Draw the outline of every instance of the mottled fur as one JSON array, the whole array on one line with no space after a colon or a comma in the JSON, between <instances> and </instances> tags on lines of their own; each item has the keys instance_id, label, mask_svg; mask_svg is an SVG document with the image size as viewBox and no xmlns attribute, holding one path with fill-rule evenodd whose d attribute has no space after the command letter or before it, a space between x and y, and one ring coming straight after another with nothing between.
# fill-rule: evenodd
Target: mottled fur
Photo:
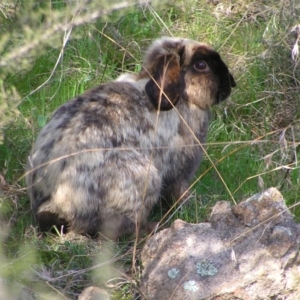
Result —
<instances>
[{"instance_id":1,"label":"mottled fur","mask_svg":"<svg viewBox=\"0 0 300 300\"><path fill-rule=\"evenodd\" d=\"M147 217L152 207L163 197L178 199L186 190L199 165L203 152L198 141L205 143L209 120L209 108L228 97L235 83L233 78L217 53L208 46L188 39L170 38L163 38L154 42L146 53L143 70L137 74L124 74L115 81L103 84L66 103L56 110L48 124L41 131L32 150L27 166L27 184L33 211L41 230L49 230L53 225L93 236L99 233L114 239L127 232L134 232L136 224L140 223L142 227L147 227ZM204 60L208 68L202 70Z\"/></svg>"}]
</instances>

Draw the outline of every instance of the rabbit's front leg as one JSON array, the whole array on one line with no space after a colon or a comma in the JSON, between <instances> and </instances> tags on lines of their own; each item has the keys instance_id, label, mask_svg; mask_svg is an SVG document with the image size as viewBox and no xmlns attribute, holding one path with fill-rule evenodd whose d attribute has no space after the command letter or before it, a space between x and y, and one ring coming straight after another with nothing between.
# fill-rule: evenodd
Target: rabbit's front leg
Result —
<instances>
[{"instance_id":1,"label":"rabbit's front leg","mask_svg":"<svg viewBox=\"0 0 300 300\"><path fill-rule=\"evenodd\" d=\"M190 186L188 181L184 179L179 179L174 182L166 184L164 184L161 195L161 205L163 210L169 210L174 204L178 205L185 201L190 195Z\"/></svg>"}]
</instances>

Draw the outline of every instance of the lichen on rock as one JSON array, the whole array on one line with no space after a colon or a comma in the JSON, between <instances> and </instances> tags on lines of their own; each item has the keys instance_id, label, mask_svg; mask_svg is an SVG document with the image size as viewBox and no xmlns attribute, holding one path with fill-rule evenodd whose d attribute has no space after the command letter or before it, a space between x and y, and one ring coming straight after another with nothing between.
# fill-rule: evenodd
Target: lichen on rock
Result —
<instances>
[{"instance_id":1,"label":"lichen on rock","mask_svg":"<svg viewBox=\"0 0 300 300\"><path fill-rule=\"evenodd\" d=\"M168 276L173 279L175 279L180 272L179 269L175 268L173 268L168 271Z\"/></svg>"},{"instance_id":2,"label":"lichen on rock","mask_svg":"<svg viewBox=\"0 0 300 300\"><path fill-rule=\"evenodd\" d=\"M218 271L216 267L214 266L212 262L208 261L197 262L197 273L202 276L211 276L215 275Z\"/></svg>"}]
</instances>

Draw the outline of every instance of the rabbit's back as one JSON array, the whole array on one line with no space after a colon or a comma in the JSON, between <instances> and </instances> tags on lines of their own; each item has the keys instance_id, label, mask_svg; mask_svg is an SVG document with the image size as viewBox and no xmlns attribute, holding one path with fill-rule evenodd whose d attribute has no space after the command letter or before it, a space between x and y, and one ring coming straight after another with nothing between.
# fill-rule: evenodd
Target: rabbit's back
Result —
<instances>
[{"instance_id":1,"label":"rabbit's back","mask_svg":"<svg viewBox=\"0 0 300 300\"><path fill-rule=\"evenodd\" d=\"M112 82L98 87L66 103L55 112L47 125L43 128L38 137L29 160L27 181L30 191L32 206L42 230L47 230L53 224L48 224L49 216L44 212L53 212L53 216L61 220L66 220L69 227L79 232L87 233L92 235L100 231L105 219L122 219L134 220L137 216L145 220L151 208L157 201L160 194L164 171L170 156L166 150L171 145L180 122L177 114L173 111L165 113L165 118L159 118L151 103L147 100L143 91L130 83L118 82Z\"/></svg>"}]
</instances>

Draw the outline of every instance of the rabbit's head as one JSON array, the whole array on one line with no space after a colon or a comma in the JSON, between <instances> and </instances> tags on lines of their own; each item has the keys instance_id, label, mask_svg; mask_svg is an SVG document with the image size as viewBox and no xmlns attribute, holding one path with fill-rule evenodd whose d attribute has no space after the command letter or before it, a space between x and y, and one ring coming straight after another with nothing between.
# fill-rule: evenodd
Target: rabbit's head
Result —
<instances>
[{"instance_id":1,"label":"rabbit's head","mask_svg":"<svg viewBox=\"0 0 300 300\"><path fill-rule=\"evenodd\" d=\"M145 57L141 77L151 77L145 87L148 97L156 108L162 110L170 110L180 101L186 101L199 107L204 110L208 109L213 105L225 100L231 94L231 88L236 86L235 80L218 53L209 46L189 39L169 38L163 38L155 41L148 50Z\"/></svg>"}]
</instances>

